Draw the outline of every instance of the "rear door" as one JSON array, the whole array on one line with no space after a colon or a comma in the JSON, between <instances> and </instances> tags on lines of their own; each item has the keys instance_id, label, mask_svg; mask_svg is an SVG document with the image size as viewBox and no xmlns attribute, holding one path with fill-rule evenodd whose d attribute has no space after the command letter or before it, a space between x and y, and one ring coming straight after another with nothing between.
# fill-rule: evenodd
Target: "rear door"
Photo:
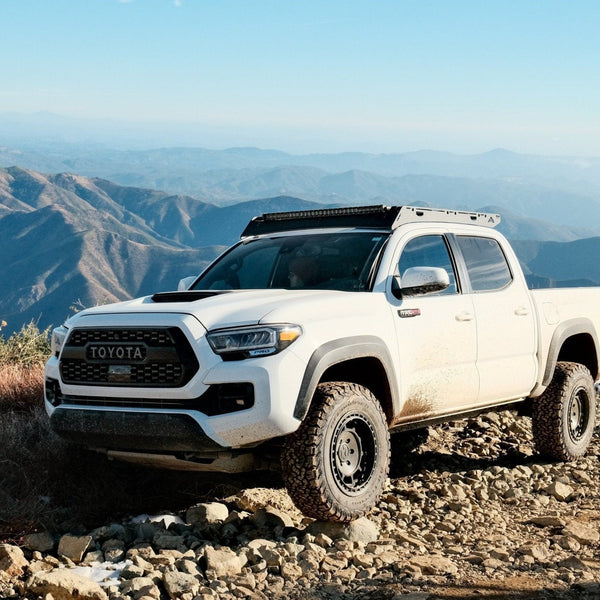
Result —
<instances>
[{"instance_id":1,"label":"rear door","mask_svg":"<svg viewBox=\"0 0 600 600\"><path fill-rule=\"evenodd\" d=\"M486 404L526 396L533 388L537 369L536 352L537 348L534 312L530 295L521 273L513 273L500 242L492 237L476 235L455 235L454 239L462 255L468 276L471 295L477 321L477 365L480 382L478 404ZM511 260L516 260L511 253Z\"/></svg>"}]
</instances>

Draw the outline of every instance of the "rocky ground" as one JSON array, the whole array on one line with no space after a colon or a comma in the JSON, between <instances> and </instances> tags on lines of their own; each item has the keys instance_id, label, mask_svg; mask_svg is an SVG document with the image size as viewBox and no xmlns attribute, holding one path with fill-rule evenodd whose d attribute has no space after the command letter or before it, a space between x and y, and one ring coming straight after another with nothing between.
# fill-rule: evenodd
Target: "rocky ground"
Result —
<instances>
[{"instance_id":1,"label":"rocky ground","mask_svg":"<svg viewBox=\"0 0 600 600\"><path fill-rule=\"evenodd\" d=\"M600 483L598 479L599 429L586 457L572 464L545 463L533 454L529 420L507 411L431 428L428 440L411 453L396 441L390 478L382 499L371 513L349 525L319 523L302 517L282 489L258 487L189 508L185 514L162 518L111 523L82 535L64 535L57 539L44 532L24 537L22 545L0 544L0 598L120 600L271 598L383 599L488 598L600 598Z\"/></svg>"}]
</instances>

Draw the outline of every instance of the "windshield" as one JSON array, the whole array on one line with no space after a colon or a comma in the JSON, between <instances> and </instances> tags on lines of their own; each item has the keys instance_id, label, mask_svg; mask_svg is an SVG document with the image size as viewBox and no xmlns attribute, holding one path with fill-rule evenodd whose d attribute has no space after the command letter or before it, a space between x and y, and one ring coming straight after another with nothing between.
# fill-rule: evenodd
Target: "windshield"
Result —
<instances>
[{"instance_id":1,"label":"windshield","mask_svg":"<svg viewBox=\"0 0 600 600\"><path fill-rule=\"evenodd\" d=\"M193 290L256 289L282 288L293 289L329 289L347 291L365 291L369 289L371 271L387 235L376 232L339 232L255 239L238 244L209 267L193 285Z\"/></svg>"}]
</instances>

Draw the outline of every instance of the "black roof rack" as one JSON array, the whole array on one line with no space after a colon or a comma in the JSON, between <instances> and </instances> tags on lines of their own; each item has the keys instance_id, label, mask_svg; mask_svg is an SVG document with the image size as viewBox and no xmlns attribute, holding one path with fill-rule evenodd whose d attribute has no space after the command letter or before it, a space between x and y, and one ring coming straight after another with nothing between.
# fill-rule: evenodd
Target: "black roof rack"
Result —
<instances>
[{"instance_id":1,"label":"black roof rack","mask_svg":"<svg viewBox=\"0 0 600 600\"><path fill-rule=\"evenodd\" d=\"M405 206L392 206L376 205L345 208L339 208L273 213L267 213L251 219L240 238L289 231L320 228L361 228L391 231L404 223L419 222L449 222L494 227L501 221L500 215L496 214Z\"/></svg>"}]
</instances>

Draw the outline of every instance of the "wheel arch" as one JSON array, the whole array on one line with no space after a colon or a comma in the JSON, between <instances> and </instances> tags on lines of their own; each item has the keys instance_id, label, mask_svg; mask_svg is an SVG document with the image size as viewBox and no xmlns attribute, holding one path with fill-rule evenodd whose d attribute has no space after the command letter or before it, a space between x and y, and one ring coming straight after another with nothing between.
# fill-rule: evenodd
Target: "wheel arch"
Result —
<instances>
[{"instance_id":1,"label":"wheel arch","mask_svg":"<svg viewBox=\"0 0 600 600\"><path fill-rule=\"evenodd\" d=\"M582 364L588 368L595 381L598 377L600 346L595 328L592 322L586 318L578 318L561 323L554 332L549 348L547 361L542 384L547 387L552 379L557 362L573 362Z\"/></svg>"},{"instance_id":2,"label":"wheel arch","mask_svg":"<svg viewBox=\"0 0 600 600\"><path fill-rule=\"evenodd\" d=\"M369 389L379 401L389 423L393 420L393 416L397 411L399 401L395 374L391 358L384 341L375 336L356 336L334 340L322 345L314 351L307 365L295 406L294 417L302 421L309 410L313 396L318 384L327 381L345 381L360 384Z\"/></svg>"}]
</instances>

